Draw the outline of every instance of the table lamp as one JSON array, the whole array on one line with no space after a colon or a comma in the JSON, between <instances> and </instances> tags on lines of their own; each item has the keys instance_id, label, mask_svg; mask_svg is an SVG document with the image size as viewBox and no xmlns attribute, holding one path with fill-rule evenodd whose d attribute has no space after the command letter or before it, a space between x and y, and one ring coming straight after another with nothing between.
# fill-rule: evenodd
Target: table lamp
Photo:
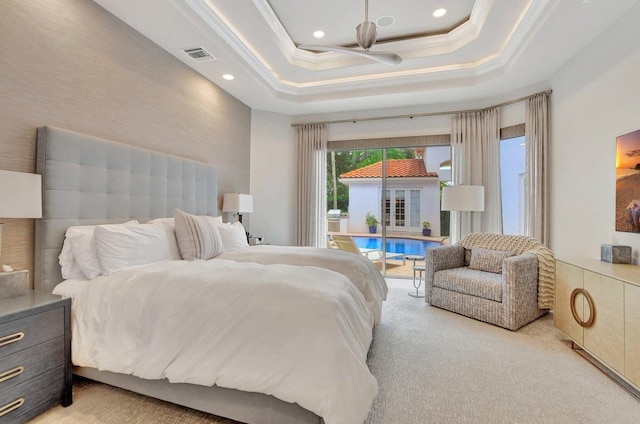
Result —
<instances>
[{"instance_id":1,"label":"table lamp","mask_svg":"<svg viewBox=\"0 0 640 424\"><path fill-rule=\"evenodd\" d=\"M0 219L5 218L42 218L42 202L41 175L35 174L0 170L0 186L2 190L2 194L0 204ZM1 259L2 237L2 223L0 223L0 257Z\"/></svg>"},{"instance_id":2,"label":"table lamp","mask_svg":"<svg viewBox=\"0 0 640 424\"><path fill-rule=\"evenodd\" d=\"M249 213L253 212L253 197L252 195L236 193L225 193L223 199L223 212L227 212L231 213L238 214L239 218L239 222L242 223L242 213Z\"/></svg>"}]
</instances>

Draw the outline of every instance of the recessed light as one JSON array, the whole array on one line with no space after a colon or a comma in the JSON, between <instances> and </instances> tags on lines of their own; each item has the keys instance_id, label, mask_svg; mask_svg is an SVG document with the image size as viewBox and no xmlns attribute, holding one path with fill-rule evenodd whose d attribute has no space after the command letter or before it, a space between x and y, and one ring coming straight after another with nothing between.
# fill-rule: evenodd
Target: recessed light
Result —
<instances>
[{"instance_id":1,"label":"recessed light","mask_svg":"<svg viewBox=\"0 0 640 424\"><path fill-rule=\"evenodd\" d=\"M316 38L321 38L325 36L325 35L324 31L320 30L316 30L315 32L314 30L313 36Z\"/></svg>"},{"instance_id":2,"label":"recessed light","mask_svg":"<svg viewBox=\"0 0 640 424\"><path fill-rule=\"evenodd\" d=\"M447 12L447 10L443 8L439 8L433 12L433 16L437 18L444 16Z\"/></svg>"},{"instance_id":3,"label":"recessed light","mask_svg":"<svg viewBox=\"0 0 640 424\"><path fill-rule=\"evenodd\" d=\"M222 76L225 80L229 80L230 81L234 79L235 77L233 75L229 74L223 74Z\"/></svg>"}]
</instances>

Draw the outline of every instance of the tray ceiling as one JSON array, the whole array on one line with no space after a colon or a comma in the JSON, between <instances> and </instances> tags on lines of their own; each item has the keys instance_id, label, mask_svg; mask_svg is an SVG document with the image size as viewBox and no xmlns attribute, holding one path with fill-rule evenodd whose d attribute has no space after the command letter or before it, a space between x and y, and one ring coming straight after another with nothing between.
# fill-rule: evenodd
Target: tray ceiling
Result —
<instances>
[{"instance_id":1,"label":"tray ceiling","mask_svg":"<svg viewBox=\"0 0 640 424\"><path fill-rule=\"evenodd\" d=\"M365 58L342 53L324 52L315 53L298 48L301 43L356 47L355 27L364 20L364 0L327 0L321 1L303 0L93 0L207 78L253 108L293 115L446 103L470 102L502 95L529 87L544 87L555 72L639 0L369 0L369 21L379 22L378 41L370 50L394 52L403 58L402 64L395 66L378 63ZM201 46L217 59L196 61L182 50ZM432 12L441 7L447 8L447 14L435 19ZM322 40L312 37L316 29L326 32ZM222 74L233 74L233 81L224 80Z\"/></svg>"}]
</instances>

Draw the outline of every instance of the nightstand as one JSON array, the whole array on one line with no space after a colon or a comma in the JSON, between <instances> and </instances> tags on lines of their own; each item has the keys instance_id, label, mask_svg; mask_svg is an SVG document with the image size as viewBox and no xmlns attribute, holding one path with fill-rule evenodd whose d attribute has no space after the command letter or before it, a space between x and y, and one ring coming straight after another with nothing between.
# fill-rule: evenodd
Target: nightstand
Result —
<instances>
[{"instance_id":1,"label":"nightstand","mask_svg":"<svg viewBox=\"0 0 640 424\"><path fill-rule=\"evenodd\" d=\"M256 246L265 244L269 244L268 243L264 243L264 237L250 236L248 240L250 246Z\"/></svg>"},{"instance_id":2,"label":"nightstand","mask_svg":"<svg viewBox=\"0 0 640 424\"><path fill-rule=\"evenodd\" d=\"M47 293L29 290L24 295L0 299L0 423L21 423L58 404L69 406L72 402L72 381L70 331L71 300Z\"/></svg>"}]
</instances>

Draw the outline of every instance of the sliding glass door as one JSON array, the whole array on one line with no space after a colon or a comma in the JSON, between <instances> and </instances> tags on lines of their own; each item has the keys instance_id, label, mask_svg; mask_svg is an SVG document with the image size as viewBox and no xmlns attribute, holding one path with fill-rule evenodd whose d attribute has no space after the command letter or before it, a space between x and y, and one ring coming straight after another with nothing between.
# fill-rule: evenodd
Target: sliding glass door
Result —
<instances>
[{"instance_id":1,"label":"sliding glass door","mask_svg":"<svg viewBox=\"0 0 640 424\"><path fill-rule=\"evenodd\" d=\"M450 159L450 146L330 151L327 160L327 197L329 240L336 236L351 239L356 247L352 251L359 251L374 262L386 276L413 278L413 265L420 265L420 260L416 263L406 257L423 256L426 247L438 245L442 229L440 221L440 188L443 182L450 180L450 170L440 170L440 164Z\"/></svg>"}]
</instances>

